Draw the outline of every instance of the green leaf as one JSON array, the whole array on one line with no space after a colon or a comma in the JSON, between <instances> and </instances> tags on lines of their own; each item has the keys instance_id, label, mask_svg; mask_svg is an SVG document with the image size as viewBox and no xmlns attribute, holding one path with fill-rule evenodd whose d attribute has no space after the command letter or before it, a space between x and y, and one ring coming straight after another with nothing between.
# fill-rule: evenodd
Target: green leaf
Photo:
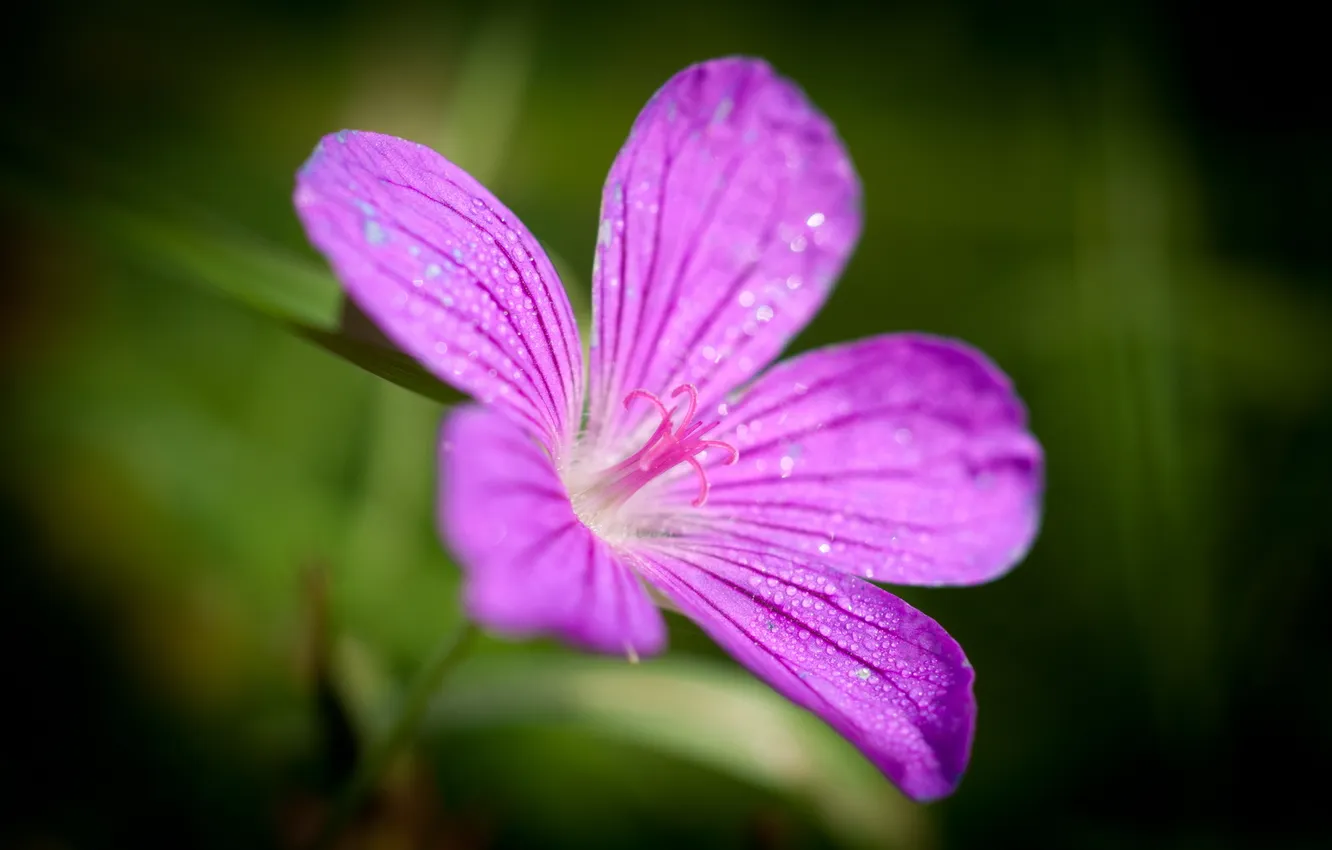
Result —
<instances>
[{"instance_id":1,"label":"green leaf","mask_svg":"<svg viewBox=\"0 0 1332 850\"><path fill-rule=\"evenodd\" d=\"M292 324L292 329L301 336L312 341L334 354L372 373L412 392L443 404L457 404L466 397L452 387L442 383L408 356L395 349L360 340L342 330L331 332Z\"/></svg>"},{"instance_id":2,"label":"green leaf","mask_svg":"<svg viewBox=\"0 0 1332 850\"><path fill-rule=\"evenodd\" d=\"M870 763L826 725L735 668L697 658L673 657L634 666L611 658L545 655L502 661L488 659L484 669L463 668L433 704L427 729L476 729L537 723L569 726L699 763L765 788L811 803L833 834L854 845L923 847L933 843L922 810L902 797Z\"/></svg>"}]
</instances>

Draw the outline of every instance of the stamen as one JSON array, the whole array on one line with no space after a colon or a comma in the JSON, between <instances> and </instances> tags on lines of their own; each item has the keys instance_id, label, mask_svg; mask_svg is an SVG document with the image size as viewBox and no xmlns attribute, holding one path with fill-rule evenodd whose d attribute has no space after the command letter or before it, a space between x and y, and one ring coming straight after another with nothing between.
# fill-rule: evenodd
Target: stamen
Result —
<instances>
[{"instance_id":1,"label":"stamen","mask_svg":"<svg viewBox=\"0 0 1332 850\"><path fill-rule=\"evenodd\" d=\"M688 407L681 424L682 430L686 423L692 422L697 409L698 397L698 393L696 387L690 383L686 383L675 388L671 394L673 398L684 392L688 393L689 397Z\"/></svg>"},{"instance_id":2,"label":"stamen","mask_svg":"<svg viewBox=\"0 0 1332 850\"><path fill-rule=\"evenodd\" d=\"M738 461L739 453L735 447L728 443L722 441L710 440L700 441L700 446L704 448L718 448L723 450L729 452L729 457L725 462L726 465L733 465Z\"/></svg>"},{"instance_id":3,"label":"stamen","mask_svg":"<svg viewBox=\"0 0 1332 850\"><path fill-rule=\"evenodd\" d=\"M670 414L660 399L655 395L647 391L640 389L635 389L628 394L625 398L623 404L627 411L634 399L641 398L645 399L657 407L659 412L663 419L665 424L669 425L670 421Z\"/></svg>"},{"instance_id":4,"label":"stamen","mask_svg":"<svg viewBox=\"0 0 1332 850\"><path fill-rule=\"evenodd\" d=\"M662 438L669 436L669 420L665 420L657 429L641 449L619 464L610 469L617 471L628 469L638 464Z\"/></svg>"},{"instance_id":5,"label":"stamen","mask_svg":"<svg viewBox=\"0 0 1332 850\"><path fill-rule=\"evenodd\" d=\"M668 409L659 397L643 389L632 390L623 401L627 410L636 399L646 400L655 407L662 420L642 447L623 461L603 471L594 485L575 496L575 505L582 516L587 509L593 517L606 509L621 504L651 481L682 463L688 463L699 476L699 494L691 503L696 507L703 507L711 488L706 473L696 455L713 448L727 452L726 465L738 462L739 450L725 441L702 439L705 435L718 426L718 421L707 423L693 419L698 409L698 391L694 385L686 383L674 388L670 397L688 396L679 427L673 430L674 411Z\"/></svg>"},{"instance_id":6,"label":"stamen","mask_svg":"<svg viewBox=\"0 0 1332 850\"><path fill-rule=\"evenodd\" d=\"M686 456L685 461L691 465L698 474L700 487L699 494L692 502L693 507L702 507L705 503L710 489L710 485L707 479L706 474L698 460L692 456Z\"/></svg>"},{"instance_id":7,"label":"stamen","mask_svg":"<svg viewBox=\"0 0 1332 850\"><path fill-rule=\"evenodd\" d=\"M715 426L716 422L711 426L705 427L702 422L695 422L687 428L683 428L675 434L675 440L682 441L691 438L700 436L703 431Z\"/></svg>"}]
</instances>

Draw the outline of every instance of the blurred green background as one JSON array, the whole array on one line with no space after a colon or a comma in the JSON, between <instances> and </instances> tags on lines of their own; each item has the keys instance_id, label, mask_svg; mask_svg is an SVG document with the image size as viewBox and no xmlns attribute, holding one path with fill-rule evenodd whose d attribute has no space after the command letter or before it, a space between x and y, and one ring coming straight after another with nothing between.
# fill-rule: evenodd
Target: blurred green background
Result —
<instances>
[{"instance_id":1,"label":"blurred green background","mask_svg":"<svg viewBox=\"0 0 1332 850\"><path fill-rule=\"evenodd\" d=\"M835 296L794 348L903 328L960 336L985 349L1015 378L1049 458L1045 529L1024 565L992 586L903 592L961 640L978 672L979 726L970 773L954 798L926 808L907 804L841 740L752 681L687 622L672 615L669 655L642 665L581 657L552 644L482 641L433 706L420 744L396 766L345 844L378 848L601 847L1316 847L1329 838L1317 776L1332 745L1327 607L1332 561L1328 484L1332 477L1332 147L1319 30L1280 1L1238 11L1176 2L945 2L852 7L826 3L505 4L59 0L7 12L0 173L4 243L0 342L5 562L0 571L0 639L6 666L0 769L0 847L298 847L430 648L458 626L457 573L432 531L434 432L448 393L342 316L337 288L297 226L289 201L294 171L322 133L356 126L432 144L491 187L550 248L583 317L601 181L636 112L654 89L685 64L730 52L762 55L800 83L837 124L864 178L868 226Z\"/></svg>"}]
</instances>

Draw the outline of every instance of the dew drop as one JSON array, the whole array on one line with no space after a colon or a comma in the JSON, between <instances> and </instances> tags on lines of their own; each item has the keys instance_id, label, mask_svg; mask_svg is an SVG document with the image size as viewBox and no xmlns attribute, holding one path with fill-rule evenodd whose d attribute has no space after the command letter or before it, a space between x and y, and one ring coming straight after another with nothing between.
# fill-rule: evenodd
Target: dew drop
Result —
<instances>
[{"instance_id":1,"label":"dew drop","mask_svg":"<svg viewBox=\"0 0 1332 850\"><path fill-rule=\"evenodd\" d=\"M734 103L730 96L721 100L713 113L712 120L714 124L719 124L726 120L733 108Z\"/></svg>"},{"instance_id":2,"label":"dew drop","mask_svg":"<svg viewBox=\"0 0 1332 850\"><path fill-rule=\"evenodd\" d=\"M364 236L367 242L374 245L379 245L385 243L388 237L386 232L377 221L367 219L364 224Z\"/></svg>"}]
</instances>

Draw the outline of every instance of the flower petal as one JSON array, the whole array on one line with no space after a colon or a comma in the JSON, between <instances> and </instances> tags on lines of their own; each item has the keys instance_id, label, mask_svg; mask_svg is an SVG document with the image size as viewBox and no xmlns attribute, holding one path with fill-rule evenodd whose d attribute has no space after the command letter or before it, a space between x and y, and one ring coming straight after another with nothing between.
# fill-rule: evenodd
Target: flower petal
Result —
<instances>
[{"instance_id":1,"label":"flower petal","mask_svg":"<svg viewBox=\"0 0 1332 850\"><path fill-rule=\"evenodd\" d=\"M908 796L923 801L946 796L956 787L967 764L974 727L973 672L960 647L937 623L873 584L821 567L769 556L752 556L720 540L634 551L641 569L653 584L733 656L787 698L818 715L859 748Z\"/></svg>"},{"instance_id":2,"label":"flower petal","mask_svg":"<svg viewBox=\"0 0 1332 850\"><path fill-rule=\"evenodd\" d=\"M604 191L593 281L594 341L591 356L591 429L605 446L614 445L644 420L641 407L626 413L619 405L627 392L638 387L662 395L683 381L697 384L705 405L750 378L766 365L818 310L858 239L861 225L859 180L832 125L795 86L759 60L731 58L695 65L674 76L645 106L610 171Z\"/></svg>"},{"instance_id":3,"label":"flower petal","mask_svg":"<svg viewBox=\"0 0 1332 850\"><path fill-rule=\"evenodd\" d=\"M323 139L300 172L293 200L311 241L326 256L352 299L404 350L446 382L500 408L541 438L554 452L562 452L579 422L582 405L582 362L576 324L564 290L546 254L519 220L471 176L428 147L390 136L346 130Z\"/></svg>"},{"instance_id":4,"label":"flower petal","mask_svg":"<svg viewBox=\"0 0 1332 850\"><path fill-rule=\"evenodd\" d=\"M872 579L901 584L972 584L994 579L1023 558L1039 526L1043 468L1041 447L1027 430L1025 412L1008 379L980 353L957 342L915 334L887 335L807 353L771 369L737 402L718 408L722 423L714 436L737 446L741 458L735 466L707 465L712 487L705 509L677 511L685 525L673 531L724 531L760 551L797 556ZM673 485L667 497L682 504L696 496L697 483L685 477Z\"/></svg>"},{"instance_id":5,"label":"flower petal","mask_svg":"<svg viewBox=\"0 0 1332 850\"><path fill-rule=\"evenodd\" d=\"M465 604L472 619L494 630L514 636L553 634L581 647L602 652L649 654L661 649L665 641L665 623L640 582L617 554L578 520L549 456L518 427L494 411L469 405L456 411L446 420L440 445L441 485L439 516L441 531L457 557L466 577Z\"/></svg>"}]
</instances>

